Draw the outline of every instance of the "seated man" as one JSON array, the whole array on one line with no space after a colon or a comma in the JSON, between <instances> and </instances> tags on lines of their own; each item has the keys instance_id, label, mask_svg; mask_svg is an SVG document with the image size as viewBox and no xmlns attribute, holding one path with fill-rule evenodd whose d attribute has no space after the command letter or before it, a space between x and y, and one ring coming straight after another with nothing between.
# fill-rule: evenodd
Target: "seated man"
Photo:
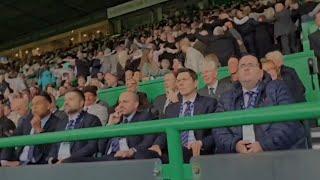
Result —
<instances>
[{"instance_id":1,"label":"seated man","mask_svg":"<svg viewBox=\"0 0 320 180\"><path fill-rule=\"evenodd\" d=\"M222 94L230 89L231 89L232 84L230 83L221 83L218 79L218 73L220 65L218 57L214 54L210 54L205 57L204 64L202 68L202 75L206 86L200 89L198 92L200 95L205 96L212 97L218 100Z\"/></svg>"},{"instance_id":2,"label":"seated man","mask_svg":"<svg viewBox=\"0 0 320 180\"><path fill-rule=\"evenodd\" d=\"M84 87L83 91L85 98L85 103L84 110L93 115L97 116L99 119L102 125L105 125L108 119L108 109L104 106L99 103L98 102L97 91L98 91L97 87L93 86L88 86Z\"/></svg>"},{"instance_id":3,"label":"seated man","mask_svg":"<svg viewBox=\"0 0 320 180\"><path fill-rule=\"evenodd\" d=\"M162 119L164 116L165 111L168 105L179 101L178 97L178 93L179 93L176 86L176 78L174 74L173 73L169 73L164 76L164 86L166 94L161 95L156 98L153 104L153 105L152 109L153 113L157 115L159 119Z\"/></svg>"},{"instance_id":4,"label":"seated man","mask_svg":"<svg viewBox=\"0 0 320 180\"><path fill-rule=\"evenodd\" d=\"M101 161L118 160L129 159L133 159L136 152L144 151L151 146L155 138L155 135L141 135L139 136L121 137L109 138L105 140L101 140L99 144L99 150L103 155L102 157L94 160ZM119 104L116 108L114 113L110 115L107 127L117 124L123 124L139 122L145 121L153 119L151 114L146 111L138 111L139 103L139 99L138 95L132 92L128 91L121 94L119 98Z\"/></svg>"},{"instance_id":5,"label":"seated man","mask_svg":"<svg viewBox=\"0 0 320 180\"><path fill-rule=\"evenodd\" d=\"M276 123L260 125L244 125L241 127L234 127L213 129L213 136L215 140L217 153L255 153L265 151L304 148L306 143L305 131L302 122L288 122L284 123ZM235 86L235 89L223 95L220 99L216 112L221 112L238 110L249 109L266 106L273 106L293 103L294 99L290 95L288 88L283 81L276 80L272 81L270 77L264 75L260 61L255 57L250 55L246 55L239 60L239 69L238 73L240 83Z\"/></svg>"},{"instance_id":6,"label":"seated man","mask_svg":"<svg viewBox=\"0 0 320 180\"><path fill-rule=\"evenodd\" d=\"M48 94L44 93L43 94L36 96L32 100L32 114L25 116L21 120L13 134L13 136L17 136L30 135L48 132L52 132L56 131L56 122L61 121L57 117L52 114L50 105L51 101L51 97ZM21 165L36 164L42 164L46 163L46 159L48 155L51 145L35 145L33 146L25 146L17 148L16 150L13 148L4 149L2 153L1 164L3 166L13 167Z\"/></svg>"},{"instance_id":7,"label":"seated man","mask_svg":"<svg viewBox=\"0 0 320 180\"><path fill-rule=\"evenodd\" d=\"M68 92L65 96L65 110L69 118L56 122L57 130L58 131L87 128L92 127L101 126L100 120L95 116L83 110L84 102L85 104L85 99L84 94L79 90L75 89ZM49 155L47 159L50 164L66 162L78 162L79 158L86 157L90 157L98 151L98 147L97 140L90 140L86 141L63 142L52 145Z\"/></svg>"},{"instance_id":8,"label":"seated man","mask_svg":"<svg viewBox=\"0 0 320 180\"><path fill-rule=\"evenodd\" d=\"M142 110L149 109L151 106L148 100L147 96L148 95L143 92L138 91L138 83L135 79L131 78L132 79L127 79L126 82L127 91L129 91L137 94L139 98L139 110Z\"/></svg>"},{"instance_id":9,"label":"seated man","mask_svg":"<svg viewBox=\"0 0 320 180\"><path fill-rule=\"evenodd\" d=\"M269 60L273 61L276 66L276 68L280 70L280 74L279 74L281 78L285 83L288 86L289 90L293 90L291 93L293 97L296 102L304 102L306 101L305 96L305 88L296 71L292 68L285 65L284 64L284 58L283 54L279 51L274 51L266 54L266 59Z\"/></svg>"},{"instance_id":10,"label":"seated man","mask_svg":"<svg viewBox=\"0 0 320 180\"><path fill-rule=\"evenodd\" d=\"M165 118L170 118L192 116L201 114L205 114L212 113L216 110L217 102L214 98L207 97L201 96L197 93L197 87L198 83L197 78L197 74L193 70L189 69L181 69L178 71L177 82L177 86L180 93L182 97L179 102L170 104L166 109ZM197 156L201 154L207 154L213 151L214 147L212 136L207 136L210 134L205 130L191 130L189 131L185 131L181 133L181 139L183 150L184 162L188 163L192 156ZM167 151L167 142L165 134L160 134L156 139L152 147L149 148L149 151L145 152L138 153L135 157L140 159L147 158L153 158L160 157L165 164L168 161L165 155Z\"/></svg>"}]
</instances>

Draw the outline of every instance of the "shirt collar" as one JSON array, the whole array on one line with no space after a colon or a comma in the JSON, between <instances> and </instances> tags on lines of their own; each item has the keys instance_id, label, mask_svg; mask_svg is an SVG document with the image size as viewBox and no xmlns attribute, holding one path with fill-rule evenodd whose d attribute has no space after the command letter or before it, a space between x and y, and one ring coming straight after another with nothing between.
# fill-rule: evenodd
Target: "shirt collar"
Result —
<instances>
[{"instance_id":1,"label":"shirt collar","mask_svg":"<svg viewBox=\"0 0 320 180\"><path fill-rule=\"evenodd\" d=\"M197 96L196 94L192 99L188 100L184 100L186 99L183 97L182 102L184 104L188 101L192 103L194 103Z\"/></svg>"},{"instance_id":2,"label":"shirt collar","mask_svg":"<svg viewBox=\"0 0 320 180\"><path fill-rule=\"evenodd\" d=\"M251 91L257 93L258 91L258 86L256 86L256 87L250 90L248 90L243 87L242 86L243 94L247 94L246 93Z\"/></svg>"},{"instance_id":3,"label":"shirt collar","mask_svg":"<svg viewBox=\"0 0 320 180\"><path fill-rule=\"evenodd\" d=\"M72 120L76 120L80 114L80 112L70 115L68 115L68 119L69 121Z\"/></svg>"},{"instance_id":4,"label":"shirt collar","mask_svg":"<svg viewBox=\"0 0 320 180\"><path fill-rule=\"evenodd\" d=\"M44 128L45 125L51 116L51 112L50 114L41 119L41 128Z\"/></svg>"},{"instance_id":5,"label":"shirt collar","mask_svg":"<svg viewBox=\"0 0 320 180\"><path fill-rule=\"evenodd\" d=\"M212 86L206 86L209 88L207 89L214 88L214 90L216 90L218 85L218 79Z\"/></svg>"},{"instance_id":6,"label":"shirt collar","mask_svg":"<svg viewBox=\"0 0 320 180\"><path fill-rule=\"evenodd\" d=\"M125 115L123 118L123 119L127 119L128 122L132 122L131 121L133 117L136 113L137 112L133 112L133 113L126 117Z\"/></svg>"}]
</instances>

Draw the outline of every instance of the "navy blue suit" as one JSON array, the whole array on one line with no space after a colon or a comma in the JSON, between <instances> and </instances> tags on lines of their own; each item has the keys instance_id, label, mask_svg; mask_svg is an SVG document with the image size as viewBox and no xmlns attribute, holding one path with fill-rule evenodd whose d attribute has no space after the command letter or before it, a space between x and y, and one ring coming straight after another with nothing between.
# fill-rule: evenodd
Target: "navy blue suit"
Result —
<instances>
[{"instance_id":1,"label":"navy blue suit","mask_svg":"<svg viewBox=\"0 0 320 180\"><path fill-rule=\"evenodd\" d=\"M137 152L142 151L144 151L151 146L156 136L154 135L140 135L136 136L132 136L126 137L127 144L130 150L130 148L135 148ZM100 160L116 160L118 159L114 158L114 153L112 153L108 155L107 153L111 146L112 138L106 138L108 139L100 140L99 145L99 150L103 155L102 159ZM137 111L129 123L141 122L150 120L154 119L152 114L150 112L146 111ZM119 123L123 123L123 119L122 121Z\"/></svg>"},{"instance_id":2,"label":"navy blue suit","mask_svg":"<svg viewBox=\"0 0 320 180\"><path fill-rule=\"evenodd\" d=\"M215 112L217 105L217 100L213 98L197 95L197 96L194 102L194 110L193 115L207 114ZM137 158L140 159L157 158L161 158L163 162L163 163L167 163L168 161L166 154L167 154L167 142L166 135L164 134L159 134L153 144L154 145L158 145L162 151L163 155L164 156L160 157L155 153L152 151L143 152L143 154L139 154ZM203 154L207 154L213 152L214 146L214 140L212 136L208 130L196 130L195 129L194 134L196 140L201 140L203 144L202 150L201 153ZM171 104L166 108L165 117L166 118L175 118L179 117L182 99L180 99L181 102ZM184 147L183 146L184 156L184 160L185 162L189 162L191 155L192 157L192 152L186 148Z\"/></svg>"},{"instance_id":3,"label":"navy blue suit","mask_svg":"<svg viewBox=\"0 0 320 180\"><path fill-rule=\"evenodd\" d=\"M98 150L98 145L97 140L88 140L84 141L76 141L70 142L70 151L71 155L67 160L66 158L65 162L72 161L76 161L77 158L86 157L92 157ZM94 115L90 114L86 112L82 112L83 117L80 123L76 124L74 128L74 129L78 129L94 127L101 126L101 122L100 122L99 118ZM50 158L57 159L58 157L59 150L60 146L61 143L57 143L52 146L49 154L48 159ZM66 128L68 121L68 119L64 119L60 121L59 121L57 125L57 131L64 131Z\"/></svg>"},{"instance_id":4,"label":"navy blue suit","mask_svg":"<svg viewBox=\"0 0 320 180\"><path fill-rule=\"evenodd\" d=\"M40 145L36 145L34 146L33 155L34 160L35 158L35 163L32 164L42 164L46 163L46 160L48 156L50 148L51 148L51 144L44 144ZM13 136L17 136L30 135L30 132L32 128L31 123L31 121L33 117L32 113L29 113L26 117L21 119L20 123L18 124L17 128L14 132ZM19 158L22 152L23 152L24 146L20 147L16 148L18 149L10 148L4 149L1 155L1 159L4 160L15 161L19 161ZM43 128L45 130L41 133L52 132L56 131L56 124L61 120L54 115L52 113L51 115Z\"/></svg>"},{"instance_id":5,"label":"navy blue suit","mask_svg":"<svg viewBox=\"0 0 320 180\"><path fill-rule=\"evenodd\" d=\"M306 142L305 130L301 122L288 122L284 123L279 123L259 125L255 125L254 127L256 139L260 144L264 151L292 149L301 148L305 148ZM295 100L292 97L284 81L270 81L269 77L260 83L261 89L258 94L256 108L268 106L274 106L294 103ZM216 153L236 153L236 143L242 139L242 127L231 127L229 128L225 128L213 129L213 135L216 141ZM218 105L217 112L221 112L239 110L243 108L244 101L242 87L240 83L236 85L234 90L225 94L221 97Z\"/></svg>"}]
</instances>

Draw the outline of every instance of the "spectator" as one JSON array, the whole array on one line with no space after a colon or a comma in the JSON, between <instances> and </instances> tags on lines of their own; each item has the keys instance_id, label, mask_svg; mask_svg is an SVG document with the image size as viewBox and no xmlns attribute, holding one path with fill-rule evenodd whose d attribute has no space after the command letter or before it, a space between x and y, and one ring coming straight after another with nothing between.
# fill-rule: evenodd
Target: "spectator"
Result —
<instances>
[{"instance_id":1,"label":"spectator","mask_svg":"<svg viewBox=\"0 0 320 180\"><path fill-rule=\"evenodd\" d=\"M295 70L295 69L292 68L284 65L284 58L280 51L274 51L273 52L269 52L266 56L266 59L273 61L277 68L278 69L280 69L280 76L292 92L293 98L294 98L296 102L302 102L306 101L305 96L305 88L303 84Z\"/></svg>"},{"instance_id":2,"label":"spectator","mask_svg":"<svg viewBox=\"0 0 320 180\"><path fill-rule=\"evenodd\" d=\"M234 87L232 86L238 82L238 66L239 60L237 58L233 57L231 57L228 62L228 70L230 74L230 76L225 77L220 80L220 84L226 84L223 86L228 87L230 88L226 89L224 90L227 91L228 91Z\"/></svg>"},{"instance_id":3,"label":"spectator","mask_svg":"<svg viewBox=\"0 0 320 180\"><path fill-rule=\"evenodd\" d=\"M177 58L173 59L173 63L172 70L173 68L172 72L175 74L177 74L178 70L184 68L184 58L182 57Z\"/></svg>"},{"instance_id":4,"label":"spectator","mask_svg":"<svg viewBox=\"0 0 320 180\"><path fill-rule=\"evenodd\" d=\"M179 101L178 95L178 91L176 85L176 78L174 74L173 73L169 73L164 76L164 82L165 94L158 96L155 100L153 104L152 110L154 114L156 114L159 119L162 119L164 116L166 109L167 108L169 104L176 103Z\"/></svg>"},{"instance_id":5,"label":"spectator","mask_svg":"<svg viewBox=\"0 0 320 180\"><path fill-rule=\"evenodd\" d=\"M57 131L60 131L93 127L101 126L100 120L95 116L82 110L85 104L85 95L80 91L75 89L68 92L65 96L65 110L67 114L68 118L61 120L56 124L57 128ZM52 145L47 159L49 164L56 164L72 162L76 162L80 159L84 157L90 157L98 151L98 147L97 140L87 140L85 141L77 141L72 143L68 142L63 142Z\"/></svg>"},{"instance_id":6,"label":"spectator","mask_svg":"<svg viewBox=\"0 0 320 180\"><path fill-rule=\"evenodd\" d=\"M4 111L4 105L2 104L0 104L0 138L7 137L11 136L16 127L14 123L9 119L5 116ZM2 151L0 149L0 156Z\"/></svg>"},{"instance_id":7,"label":"spectator","mask_svg":"<svg viewBox=\"0 0 320 180\"><path fill-rule=\"evenodd\" d=\"M56 79L52 73L50 72L52 71L46 70L42 72L41 75L40 80L39 78L38 84L42 91L45 91L47 87L49 84L54 85L56 81Z\"/></svg>"},{"instance_id":8,"label":"spectator","mask_svg":"<svg viewBox=\"0 0 320 180\"><path fill-rule=\"evenodd\" d=\"M0 94L2 94L3 95L5 91L9 86L9 85L5 80L4 74L3 76L1 73L0 78Z\"/></svg>"},{"instance_id":9,"label":"spectator","mask_svg":"<svg viewBox=\"0 0 320 180\"><path fill-rule=\"evenodd\" d=\"M259 25L257 25L255 31L256 31L255 36L255 41L257 52L257 58L259 59L263 57L269 52L273 50L274 50L274 40L273 29L273 25L267 22L266 21L266 17L263 15L258 18Z\"/></svg>"},{"instance_id":10,"label":"spectator","mask_svg":"<svg viewBox=\"0 0 320 180\"><path fill-rule=\"evenodd\" d=\"M105 125L107 121L108 117L108 109L100 104L97 103L98 99L97 95L97 91L98 89L94 86L86 86L83 90L84 95L85 97L85 101L84 110L89 113L98 117L102 125Z\"/></svg>"},{"instance_id":11,"label":"spectator","mask_svg":"<svg viewBox=\"0 0 320 180\"><path fill-rule=\"evenodd\" d=\"M279 38L281 43L281 47L284 54L288 54L296 52L296 45L295 34L296 28L291 18L291 14L290 10L286 9L282 3L278 3L275 5L276 15L276 20L274 24L274 33L275 39Z\"/></svg>"},{"instance_id":12,"label":"spectator","mask_svg":"<svg viewBox=\"0 0 320 180\"><path fill-rule=\"evenodd\" d=\"M120 86L117 76L114 75L110 73L107 73L104 75L105 85L107 88L112 88Z\"/></svg>"},{"instance_id":13,"label":"spectator","mask_svg":"<svg viewBox=\"0 0 320 180\"><path fill-rule=\"evenodd\" d=\"M225 23L224 27L237 41L241 53L247 53L247 50L244 44L244 43L243 39L241 35L235 28L235 24L233 22L229 21Z\"/></svg>"},{"instance_id":14,"label":"spectator","mask_svg":"<svg viewBox=\"0 0 320 180\"><path fill-rule=\"evenodd\" d=\"M199 72L200 72L202 64L203 64L204 58L202 54L198 51L192 47L191 46L190 41L186 39L184 39L180 41L180 47L182 52L186 54L185 65L186 68L189 68L193 70L198 73Z\"/></svg>"},{"instance_id":15,"label":"spectator","mask_svg":"<svg viewBox=\"0 0 320 180\"><path fill-rule=\"evenodd\" d=\"M234 17L234 21L237 26L237 28L236 28L241 35L244 41L245 47L246 45L247 51L251 54L256 54L256 48L254 39L255 27L258 24L254 20L245 15L242 10L237 10L236 15L236 17Z\"/></svg>"},{"instance_id":16,"label":"spectator","mask_svg":"<svg viewBox=\"0 0 320 180\"><path fill-rule=\"evenodd\" d=\"M131 78L132 79L128 79L126 82L127 91L134 93L138 93L137 94L139 98L139 110L142 110L149 109L151 105L150 104L147 97L147 96L148 95L143 92L138 91L138 83L135 79Z\"/></svg>"},{"instance_id":17,"label":"spectator","mask_svg":"<svg viewBox=\"0 0 320 180\"><path fill-rule=\"evenodd\" d=\"M177 86L182 98L180 102L171 104L166 108L165 117L166 118L193 116L195 115L212 113L216 110L217 102L215 99L198 95L197 92L197 87L198 83L197 78L197 74L193 70L189 69L180 69L177 78ZM204 130L192 130L188 131L181 132L181 139L183 150L184 162L188 163L192 156L198 156L201 154L206 154L210 152L214 149L213 141L211 136L207 136L207 132ZM163 155L167 150L167 144L166 137L163 133L156 138L156 139L153 145L149 149L150 151L141 153L141 158L148 158L161 157L164 163L168 161Z\"/></svg>"},{"instance_id":18,"label":"spectator","mask_svg":"<svg viewBox=\"0 0 320 180\"><path fill-rule=\"evenodd\" d=\"M318 12L315 16L315 22L318 28L316 29L318 30L313 33L309 35L310 46L312 50L314 50L315 55L318 59L319 61L320 59L320 11L318 11Z\"/></svg>"},{"instance_id":19,"label":"spectator","mask_svg":"<svg viewBox=\"0 0 320 180\"><path fill-rule=\"evenodd\" d=\"M263 70L269 74L272 80L281 80L281 78L280 69L277 68L273 61L269 60L264 60L266 61L262 61L262 66Z\"/></svg>"},{"instance_id":20,"label":"spectator","mask_svg":"<svg viewBox=\"0 0 320 180\"><path fill-rule=\"evenodd\" d=\"M59 121L59 119L53 115L50 110L51 98L48 94L44 93L40 95L33 98L32 103L32 113L22 117L21 121L14 132L12 136L17 136L37 134L47 132L54 132L56 125L55 123ZM49 150L51 145L36 145L32 146L28 146L20 147L16 150L12 148L5 149L2 155L1 165L3 166L14 167L22 165L33 164L44 164L48 155Z\"/></svg>"},{"instance_id":21,"label":"spectator","mask_svg":"<svg viewBox=\"0 0 320 180\"><path fill-rule=\"evenodd\" d=\"M78 89L81 90L85 87L87 82L86 83L86 78L83 76L78 76L78 81L77 79L78 85Z\"/></svg>"},{"instance_id":22,"label":"spectator","mask_svg":"<svg viewBox=\"0 0 320 180\"><path fill-rule=\"evenodd\" d=\"M217 153L256 153L265 151L304 148L306 139L303 125L299 122L288 122L284 123L277 123L261 125L244 125L240 127L225 128L213 129L213 136L216 141L216 149ZM261 64L256 57L249 55L242 57L239 61L239 70L238 74L240 83L234 90L224 94L221 98L216 112L221 112L245 109L250 109L263 106L273 106L293 103L294 99L290 95L288 88L282 81L270 81L269 77L263 75L262 65Z\"/></svg>"},{"instance_id":23,"label":"spectator","mask_svg":"<svg viewBox=\"0 0 320 180\"><path fill-rule=\"evenodd\" d=\"M223 93L227 90L231 88L223 86L228 84L223 84L219 83L218 77L218 73L220 65L218 57L214 54L210 54L205 57L205 59L204 64L202 68L202 74L204 81L206 85L202 88L198 90L198 92L201 96L205 96L214 98L218 100Z\"/></svg>"}]
</instances>

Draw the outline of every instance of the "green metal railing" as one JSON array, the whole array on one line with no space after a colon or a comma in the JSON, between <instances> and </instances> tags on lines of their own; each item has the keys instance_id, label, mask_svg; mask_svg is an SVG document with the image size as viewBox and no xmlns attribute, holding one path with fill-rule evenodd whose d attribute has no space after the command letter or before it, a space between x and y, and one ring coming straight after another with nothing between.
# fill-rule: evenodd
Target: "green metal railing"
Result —
<instances>
[{"instance_id":1,"label":"green metal railing","mask_svg":"<svg viewBox=\"0 0 320 180\"><path fill-rule=\"evenodd\" d=\"M29 145L43 144L70 141L97 139L111 137L138 135L145 134L166 133L169 153L169 159L170 163L167 166L166 178L174 180L192 179L192 177L185 177L184 174L189 174L185 172L182 155L182 151L180 139L180 132L185 130L196 129L202 129L223 127L236 126L248 124L260 124L281 122L320 118L320 102L313 102L311 103L304 103L289 105L278 106L261 108L249 110L210 114L191 117L177 118L137 123L133 124L124 124L112 126L81 129L62 132L45 133L43 134L14 137L4 138L0 139L0 148Z\"/></svg>"}]
</instances>

